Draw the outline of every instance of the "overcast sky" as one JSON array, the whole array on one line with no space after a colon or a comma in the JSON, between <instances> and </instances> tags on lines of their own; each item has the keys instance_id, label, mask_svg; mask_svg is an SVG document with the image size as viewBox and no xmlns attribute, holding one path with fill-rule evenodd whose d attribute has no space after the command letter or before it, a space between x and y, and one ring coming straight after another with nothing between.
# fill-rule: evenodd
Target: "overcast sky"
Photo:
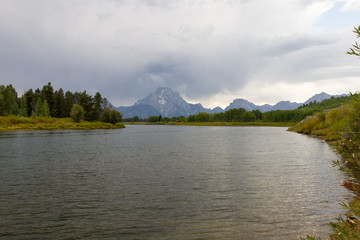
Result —
<instances>
[{"instance_id":1,"label":"overcast sky","mask_svg":"<svg viewBox=\"0 0 360 240\"><path fill-rule=\"evenodd\" d=\"M205 107L226 106L235 98L244 98L257 104L273 104L281 100L303 102L314 94L324 91L330 94L339 94L360 91L360 58L344 54L358 40L352 31L354 26L360 25L360 0L339 1L333 0L111 0L0 0L0 84L11 84L20 91L41 88L50 81L56 89L62 88L66 91L84 91L93 94L98 91L116 106L129 106L159 87L169 87L178 92L187 100L193 103L201 102Z\"/></svg>"}]
</instances>

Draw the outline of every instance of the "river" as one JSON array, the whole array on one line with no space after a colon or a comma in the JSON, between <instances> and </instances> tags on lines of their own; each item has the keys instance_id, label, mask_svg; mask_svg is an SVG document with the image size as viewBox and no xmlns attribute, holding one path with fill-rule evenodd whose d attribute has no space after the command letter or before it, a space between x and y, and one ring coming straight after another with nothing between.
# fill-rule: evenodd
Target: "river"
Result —
<instances>
[{"instance_id":1,"label":"river","mask_svg":"<svg viewBox=\"0 0 360 240\"><path fill-rule=\"evenodd\" d=\"M0 238L11 239L202 239L297 239L308 234L327 237L331 230L327 224L346 211L338 203L350 201L352 193L340 185L340 180L347 177L343 173L332 167L332 160L340 159L327 144L318 139L286 131L286 128L256 127L213 127L128 125L126 129L111 130L71 131L32 131L0 133Z\"/></svg>"}]
</instances>

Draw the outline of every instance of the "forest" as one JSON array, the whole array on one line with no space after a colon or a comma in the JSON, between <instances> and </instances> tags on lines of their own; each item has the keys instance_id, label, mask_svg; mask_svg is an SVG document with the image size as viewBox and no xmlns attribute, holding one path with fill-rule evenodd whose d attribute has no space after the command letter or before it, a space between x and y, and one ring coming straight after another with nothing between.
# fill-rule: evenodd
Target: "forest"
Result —
<instances>
[{"instance_id":1,"label":"forest","mask_svg":"<svg viewBox=\"0 0 360 240\"><path fill-rule=\"evenodd\" d=\"M89 95L86 91L73 93L69 91L64 92L62 88L55 90L54 89L50 82L41 89L37 88L34 92L32 88L28 90L19 98L17 91L11 84L6 86L0 84L0 116L11 116L34 117L71 118L76 122L83 120L92 122L96 121L100 121L114 124L122 121L122 115L118 111L114 110L106 98L103 98L98 91L94 96Z\"/></svg>"}]
</instances>

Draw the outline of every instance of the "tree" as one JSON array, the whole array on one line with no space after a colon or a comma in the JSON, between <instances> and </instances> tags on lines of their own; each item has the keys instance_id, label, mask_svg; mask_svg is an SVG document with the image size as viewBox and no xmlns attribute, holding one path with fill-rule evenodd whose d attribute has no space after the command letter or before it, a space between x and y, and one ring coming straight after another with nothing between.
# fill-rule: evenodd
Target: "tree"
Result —
<instances>
[{"instance_id":1,"label":"tree","mask_svg":"<svg viewBox=\"0 0 360 240\"><path fill-rule=\"evenodd\" d=\"M74 101L74 97L73 93L72 93L69 91L67 91L65 95L64 110L64 116L66 117L70 117L71 110L74 103L75 103Z\"/></svg>"},{"instance_id":2,"label":"tree","mask_svg":"<svg viewBox=\"0 0 360 240\"><path fill-rule=\"evenodd\" d=\"M210 122L211 120L211 115L209 113L203 112L198 113L195 117L195 121L198 122Z\"/></svg>"},{"instance_id":3,"label":"tree","mask_svg":"<svg viewBox=\"0 0 360 240\"><path fill-rule=\"evenodd\" d=\"M195 119L196 115L189 115L188 118L188 120L186 121L191 122L195 122Z\"/></svg>"},{"instance_id":4,"label":"tree","mask_svg":"<svg viewBox=\"0 0 360 240\"><path fill-rule=\"evenodd\" d=\"M41 92L42 98L43 103L46 99L47 101L47 103L49 106L50 115L53 116L57 115L56 114L55 105L54 90L50 82L48 84L44 86Z\"/></svg>"},{"instance_id":5,"label":"tree","mask_svg":"<svg viewBox=\"0 0 360 240\"><path fill-rule=\"evenodd\" d=\"M83 108L85 112L85 120L89 121L93 121L95 117L94 116L94 104L92 96L86 93L86 91L85 91L81 93L79 97L79 103Z\"/></svg>"},{"instance_id":6,"label":"tree","mask_svg":"<svg viewBox=\"0 0 360 240\"><path fill-rule=\"evenodd\" d=\"M55 117L60 118L64 118L65 116L65 99L64 92L62 88L60 88L57 92L56 90L54 94L55 98L55 107L54 105L55 111Z\"/></svg>"},{"instance_id":7,"label":"tree","mask_svg":"<svg viewBox=\"0 0 360 240\"><path fill-rule=\"evenodd\" d=\"M42 114L43 107L42 109L43 104L41 98L39 97L36 102L35 111L36 116L41 116Z\"/></svg>"},{"instance_id":8,"label":"tree","mask_svg":"<svg viewBox=\"0 0 360 240\"><path fill-rule=\"evenodd\" d=\"M11 84L10 84L3 89L2 93L4 101L4 110L3 114L6 115L18 115L19 109L17 102L17 94L15 90L12 86Z\"/></svg>"},{"instance_id":9,"label":"tree","mask_svg":"<svg viewBox=\"0 0 360 240\"><path fill-rule=\"evenodd\" d=\"M19 115L25 117L29 116L28 115L27 108L27 104L25 95L23 95L20 99L20 108Z\"/></svg>"},{"instance_id":10,"label":"tree","mask_svg":"<svg viewBox=\"0 0 360 240\"><path fill-rule=\"evenodd\" d=\"M85 113L83 108L82 106L78 104L74 104L71 110L71 111L70 115L74 122L79 122L84 119L84 117Z\"/></svg>"},{"instance_id":11,"label":"tree","mask_svg":"<svg viewBox=\"0 0 360 240\"><path fill-rule=\"evenodd\" d=\"M103 100L101 95L98 91L93 98L94 104L94 115L93 117L95 121L96 119L96 121L100 119L102 110Z\"/></svg>"},{"instance_id":12,"label":"tree","mask_svg":"<svg viewBox=\"0 0 360 240\"><path fill-rule=\"evenodd\" d=\"M122 114L114 109L107 108L103 110L102 113L101 121L103 122L115 124L122 121ZM159 118L157 117L156 117L157 119Z\"/></svg>"},{"instance_id":13,"label":"tree","mask_svg":"<svg viewBox=\"0 0 360 240\"><path fill-rule=\"evenodd\" d=\"M351 45L353 46L353 48L349 48L351 49L346 53L350 55L360 56L360 46L356 41L355 44ZM354 27L353 33L354 32L357 36L357 38L360 38L360 24L358 27Z\"/></svg>"},{"instance_id":14,"label":"tree","mask_svg":"<svg viewBox=\"0 0 360 240\"><path fill-rule=\"evenodd\" d=\"M4 88L6 88L2 85L0 85L0 116L1 116L3 115L5 102L4 101L4 97L2 93Z\"/></svg>"},{"instance_id":15,"label":"tree","mask_svg":"<svg viewBox=\"0 0 360 240\"><path fill-rule=\"evenodd\" d=\"M43 104L42 105L42 109L41 113L42 112L41 116L45 117L49 117L50 115L50 111L49 106L47 102L47 100L44 100Z\"/></svg>"},{"instance_id":16,"label":"tree","mask_svg":"<svg viewBox=\"0 0 360 240\"><path fill-rule=\"evenodd\" d=\"M159 116L149 116L148 120L146 121L151 122L159 122Z\"/></svg>"},{"instance_id":17,"label":"tree","mask_svg":"<svg viewBox=\"0 0 360 240\"><path fill-rule=\"evenodd\" d=\"M26 106L27 112L27 116L31 116L32 112L35 111L35 95L32 89L31 89L27 91L24 95L26 99Z\"/></svg>"},{"instance_id":18,"label":"tree","mask_svg":"<svg viewBox=\"0 0 360 240\"><path fill-rule=\"evenodd\" d=\"M243 118L242 121L245 122L254 122L256 119L256 115L252 112L247 112L247 111L243 114Z\"/></svg>"}]
</instances>

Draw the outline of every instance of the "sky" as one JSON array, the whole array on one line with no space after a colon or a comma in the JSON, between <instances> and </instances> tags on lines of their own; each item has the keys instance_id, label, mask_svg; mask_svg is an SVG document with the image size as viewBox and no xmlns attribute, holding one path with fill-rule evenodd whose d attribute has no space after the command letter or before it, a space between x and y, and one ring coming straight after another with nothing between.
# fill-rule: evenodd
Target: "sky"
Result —
<instances>
[{"instance_id":1,"label":"sky","mask_svg":"<svg viewBox=\"0 0 360 240\"><path fill-rule=\"evenodd\" d=\"M178 92L190 103L200 103L206 108L225 107L236 98L246 99L256 104L274 104L282 100L303 102L317 93L341 94L360 91L360 58L345 54L357 40L352 27L360 25L360 0L155 0L0 0L0 85L12 84L20 94L29 89L41 88L50 81L56 90L85 91L91 94L99 92L115 106L130 106L159 87L168 87Z\"/></svg>"}]
</instances>

